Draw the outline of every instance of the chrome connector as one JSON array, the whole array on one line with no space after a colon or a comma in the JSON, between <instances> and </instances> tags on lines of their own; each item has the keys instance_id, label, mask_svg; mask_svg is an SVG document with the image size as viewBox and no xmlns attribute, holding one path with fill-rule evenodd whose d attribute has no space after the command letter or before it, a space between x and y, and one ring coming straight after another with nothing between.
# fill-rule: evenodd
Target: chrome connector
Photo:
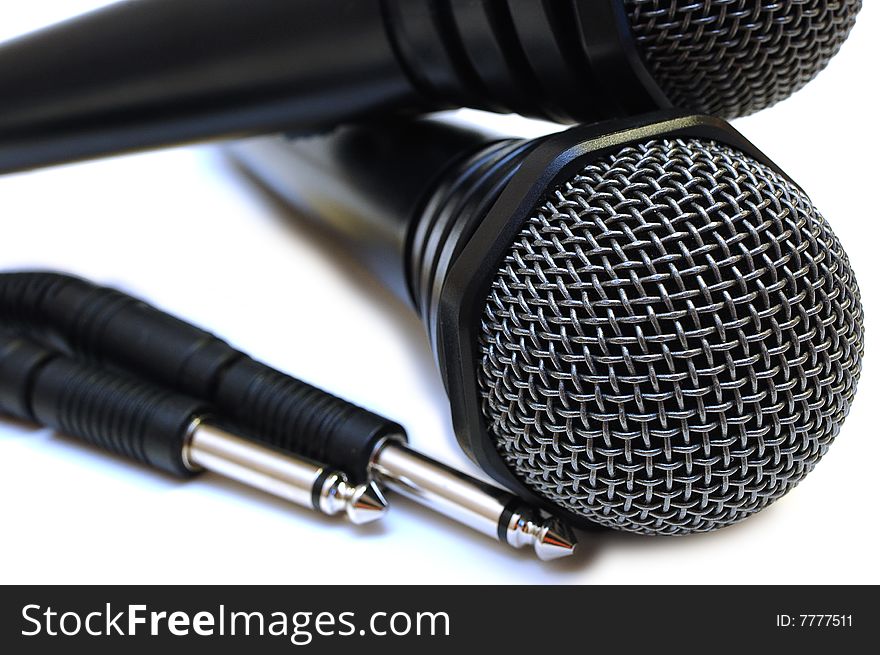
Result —
<instances>
[{"instance_id":1,"label":"chrome connector","mask_svg":"<svg viewBox=\"0 0 880 655\"><path fill-rule=\"evenodd\" d=\"M524 507L520 499L508 492L478 480L427 457L407 447L403 439L390 437L379 443L371 458L370 473L379 482L427 507L483 534L516 548L532 546L540 559L549 560L573 554L577 543L572 531L556 519L543 519L540 510Z\"/></svg>"},{"instance_id":2,"label":"chrome connector","mask_svg":"<svg viewBox=\"0 0 880 655\"><path fill-rule=\"evenodd\" d=\"M184 461L191 470L207 470L284 499L303 507L315 510L327 515L345 514L354 524L364 524L381 518L387 510L387 503L380 489L372 481L362 485L351 485L343 473L331 470L320 464L232 434L201 420L193 421L183 452Z\"/></svg>"},{"instance_id":3,"label":"chrome connector","mask_svg":"<svg viewBox=\"0 0 880 655\"><path fill-rule=\"evenodd\" d=\"M516 548L532 546L541 561L548 561L568 556L574 553L577 542L573 531L566 525L557 519L541 517L539 512L532 510L524 510L520 512L512 512L505 529L507 543Z\"/></svg>"},{"instance_id":4,"label":"chrome connector","mask_svg":"<svg viewBox=\"0 0 880 655\"><path fill-rule=\"evenodd\" d=\"M334 515L344 511L350 521L358 525L375 521L384 515L388 507L387 501L379 488L373 481L363 484L354 486L350 484L346 476L341 472L333 471L326 478L325 482L321 485L317 505L324 514Z\"/></svg>"}]
</instances>

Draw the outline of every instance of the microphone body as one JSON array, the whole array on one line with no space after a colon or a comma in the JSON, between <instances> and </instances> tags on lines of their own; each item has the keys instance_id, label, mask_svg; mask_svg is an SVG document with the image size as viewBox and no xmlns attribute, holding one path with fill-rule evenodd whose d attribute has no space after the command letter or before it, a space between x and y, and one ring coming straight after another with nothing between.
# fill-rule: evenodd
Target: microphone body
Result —
<instances>
[{"instance_id":1,"label":"microphone body","mask_svg":"<svg viewBox=\"0 0 880 655\"><path fill-rule=\"evenodd\" d=\"M0 45L0 85L5 89L0 104L0 170L6 171L149 147L292 128L305 133L324 130L343 121L389 111L419 102L386 37L379 3L332 0L258 0L128 0Z\"/></svg>"},{"instance_id":2,"label":"microphone body","mask_svg":"<svg viewBox=\"0 0 880 655\"><path fill-rule=\"evenodd\" d=\"M330 134L303 138L275 137L252 139L232 144L230 151L256 181L280 196L285 203L298 209L320 229L341 240L355 256L403 300L412 305L414 301L407 270L415 232L424 204L443 178L454 179L460 188L470 188L466 183L459 182L459 175L469 182L472 176L496 177L497 169L518 163L518 146L526 147L527 140L506 138L488 131L431 119L381 121L339 128Z\"/></svg>"},{"instance_id":3,"label":"microphone body","mask_svg":"<svg viewBox=\"0 0 880 655\"><path fill-rule=\"evenodd\" d=\"M812 0L753 7L750 0L665 4L659 0L500 0L250 0L129 0L0 45L0 173L132 150L209 139L284 131L301 135L323 132L339 124L381 116L463 107L517 113L564 122L585 122L676 106L730 117L750 113L790 95L820 71L849 35L861 0Z\"/></svg>"},{"instance_id":4,"label":"microphone body","mask_svg":"<svg viewBox=\"0 0 880 655\"><path fill-rule=\"evenodd\" d=\"M741 520L782 495L810 471L837 434L854 396L863 354L863 319L858 289L844 250L801 189L722 119L668 112L572 129L536 140L502 139L431 120L342 128L327 136L296 140L273 138L241 143L233 149L242 166L277 195L349 240L357 254L415 306L424 322L450 398L456 437L468 455L499 482L577 524L592 523L648 534L675 534L713 529Z\"/></svg>"}]
</instances>

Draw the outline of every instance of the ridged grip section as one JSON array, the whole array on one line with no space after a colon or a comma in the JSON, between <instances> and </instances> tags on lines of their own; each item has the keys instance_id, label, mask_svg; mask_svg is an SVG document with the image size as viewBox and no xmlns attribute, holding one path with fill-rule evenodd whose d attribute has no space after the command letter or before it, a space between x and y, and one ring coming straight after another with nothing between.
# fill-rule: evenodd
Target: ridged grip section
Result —
<instances>
[{"instance_id":1,"label":"ridged grip section","mask_svg":"<svg viewBox=\"0 0 880 655\"><path fill-rule=\"evenodd\" d=\"M8 330L29 335L72 354L129 371L140 378L154 381L199 398L210 399L221 371L243 355L218 338L119 291L95 285L86 280L67 275L48 272L20 272L0 275L0 323Z\"/></svg>"},{"instance_id":2,"label":"ridged grip section","mask_svg":"<svg viewBox=\"0 0 880 655\"><path fill-rule=\"evenodd\" d=\"M622 4L614 0L382 0L388 32L402 66L419 92L438 106L465 106L499 112L513 112L563 122L585 122L663 107L663 99L651 97L633 71L643 66L633 47L626 47L632 38ZM609 71L623 61L622 76Z\"/></svg>"},{"instance_id":3,"label":"ridged grip section","mask_svg":"<svg viewBox=\"0 0 880 655\"><path fill-rule=\"evenodd\" d=\"M215 397L215 403L232 422L230 427L244 430L276 447L298 453L317 461L329 463L343 470L358 482L365 480L370 457L379 441L386 436L404 433L401 426L385 418L251 359L247 358L239 361L224 372Z\"/></svg>"},{"instance_id":4,"label":"ridged grip section","mask_svg":"<svg viewBox=\"0 0 880 655\"><path fill-rule=\"evenodd\" d=\"M20 418L38 423L90 443L100 448L149 465L181 477L191 475L182 458L184 443L193 421L208 412L203 402L183 396L62 356L22 339L7 338L0 341L0 408Z\"/></svg>"},{"instance_id":5,"label":"ridged grip section","mask_svg":"<svg viewBox=\"0 0 880 655\"><path fill-rule=\"evenodd\" d=\"M528 154L540 144L540 140L511 139L491 144L447 171L421 209L411 231L407 261L408 277L412 295L426 325L433 344L437 342L437 316L441 292L449 269Z\"/></svg>"}]
</instances>

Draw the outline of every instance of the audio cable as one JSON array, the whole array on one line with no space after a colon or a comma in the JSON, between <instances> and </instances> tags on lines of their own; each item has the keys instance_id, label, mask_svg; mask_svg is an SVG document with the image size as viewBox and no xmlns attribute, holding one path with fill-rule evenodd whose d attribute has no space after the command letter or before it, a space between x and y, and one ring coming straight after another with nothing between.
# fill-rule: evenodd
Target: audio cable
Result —
<instances>
[{"instance_id":1,"label":"audio cable","mask_svg":"<svg viewBox=\"0 0 880 655\"><path fill-rule=\"evenodd\" d=\"M352 485L343 473L314 462L233 434L215 424L206 403L71 358L19 336L1 335L0 340L0 411L20 419L48 427L181 478L189 478L203 471L213 472L326 515L345 514L354 524L364 524L381 518L387 510L387 503L374 482Z\"/></svg>"},{"instance_id":2,"label":"audio cable","mask_svg":"<svg viewBox=\"0 0 880 655\"><path fill-rule=\"evenodd\" d=\"M354 499L382 499L375 482L516 549L530 545L541 559L548 560L573 554L577 542L569 527L510 493L461 473L409 448L403 426L257 362L220 339L121 292L66 275L39 272L0 274L0 325L18 335L23 333L43 344L60 345L71 358L89 362L94 380L101 381L100 371L114 379L117 372L190 399L194 408L179 419L173 437L142 425L139 413L130 415L127 425L165 445L163 464L147 462L176 474L185 474L197 465L249 482L264 466L274 467L275 457L290 454L331 465L364 489L360 494L342 489ZM63 429L84 425L82 421L63 421L58 411L36 414L25 398L4 406L10 414ZM105 395L81 383L81 398L63 400L67 412L95 412ZM22 373L17 373L4 397L14 397L20 387L42 389ZM35 346L21 342L6 346L7 358L26 359ZM83 437L114 448L114 436ZM139 453L143 462L147 447L123 447L123 452ZM103 427L120 423L96 419L86 424ZM12 362L5 367L27 372L28 367ZM124 399L117 401L127 407L138 403ZM322 501L313 496L312 504L320 509ZM166 444L175 443L171 460ZM104 382L105 389L114 390L113 382ZM266 445L261 451L249 439ZM311 489L318 483L317 465ZM229 457L243 455L243 461Z\"/></svg>"}]
</instances>

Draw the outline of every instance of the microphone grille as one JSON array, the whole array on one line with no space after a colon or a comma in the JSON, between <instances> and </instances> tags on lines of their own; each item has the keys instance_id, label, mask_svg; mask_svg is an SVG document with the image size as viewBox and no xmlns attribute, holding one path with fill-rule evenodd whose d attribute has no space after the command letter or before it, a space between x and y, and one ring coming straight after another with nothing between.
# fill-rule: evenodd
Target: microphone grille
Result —
<instances>
[{"instance_id":1,"label":"microphone grille","mask_svg":"<svg viewBox=\"0 0 880 655\"><path fill-rule=\"evenodd\" d=\"M789 491L815 466L839 431L855 393L863 352L863 315L857 283L840 242L803 192L786 178L738 150L709 140L650 140L589 164L575 177L551 192L518 234L494 280L481 323L478 380L486 429L505 462L529 488L569 511L606 526L647 534L673 534L714 529L744 519Z\"/></svg>"},{"instance_id":2,"label":"microphone grille","mask_svg":"<svg viewBox=\"0 0 880 655\"><path fill-rule=\"evenodd\" d=\"M837 52L850 33L862 4L861 0L718 0L710 1L660 0L624 0L639 51L657 83L675 105L695 112L718 115L730 118L750 114L788 97L816 76Z\"/></svg>"}]
</instances>

